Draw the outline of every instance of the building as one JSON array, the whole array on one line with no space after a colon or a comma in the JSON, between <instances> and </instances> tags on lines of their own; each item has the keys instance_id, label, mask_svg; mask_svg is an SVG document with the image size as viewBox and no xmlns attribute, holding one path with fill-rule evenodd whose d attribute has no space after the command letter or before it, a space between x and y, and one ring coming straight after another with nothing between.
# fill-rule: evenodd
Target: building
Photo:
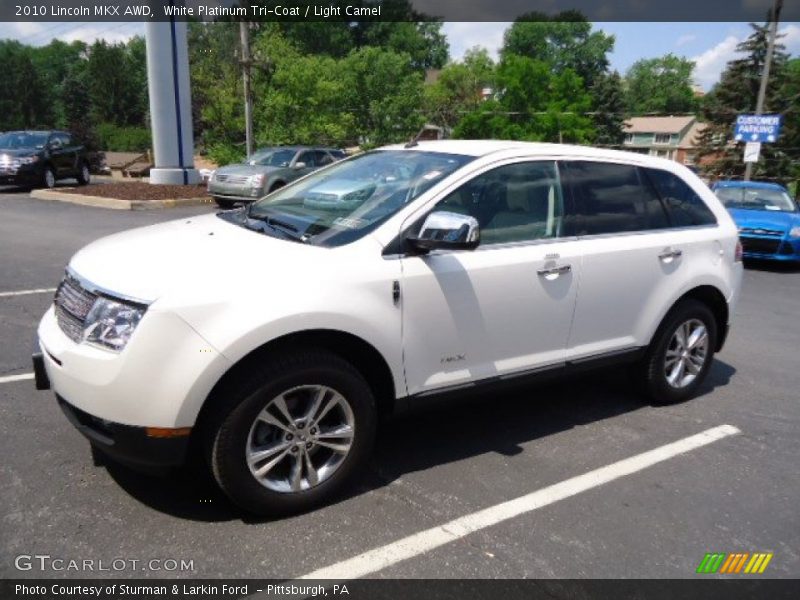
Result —
<instances>
[{"instance_id":1,"label":"building","mask_svg":"<svg viewBox=\"0 0 800 600\"><path fill-rule=\"evenodd\" d=\"M696 148L699 137L706 125L700 122L693 116L668 116L666 117L633 117L626 121L625 130L624 149L626 150L670 159L688 166L694 165L696 161Z\"/></svg>"}]
</instances>

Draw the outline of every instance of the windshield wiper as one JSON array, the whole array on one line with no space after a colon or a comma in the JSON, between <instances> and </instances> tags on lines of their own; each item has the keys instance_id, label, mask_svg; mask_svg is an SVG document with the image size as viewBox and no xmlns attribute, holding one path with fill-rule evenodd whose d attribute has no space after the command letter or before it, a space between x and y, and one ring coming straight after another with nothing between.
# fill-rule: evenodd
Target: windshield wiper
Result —
<instances>
[{"instance_id":1,"label":"windshield wiper","mask_svg":"<svg viewBox=\"0 0 800 600\"><path fill-rule=\"evenodd\" d=\"M307 241L309 236L300 233L299 229L293 225L287 222L268 215L262 215L264 216L255 217L249 216L250 219L262 222L271 229L278 232L290 239L303 243Z\"/></svg>"}]
</instances>

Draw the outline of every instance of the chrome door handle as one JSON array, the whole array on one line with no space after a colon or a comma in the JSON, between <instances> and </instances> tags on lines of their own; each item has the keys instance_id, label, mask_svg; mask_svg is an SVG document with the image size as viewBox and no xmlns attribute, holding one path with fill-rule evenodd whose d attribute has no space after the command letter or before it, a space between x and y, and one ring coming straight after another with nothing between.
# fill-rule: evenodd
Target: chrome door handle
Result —
<instances>
[{"instance_id":1,"label":"chrome door handle","mask_svg":"<svg viewBox=\"0 0 800 600\"><path fill-rule=\"evenodd\" d=\"M566 264L561 266L543 269L538 270L537 272L539 276L544 276L565 274L571 272L571 265Z\"/></svg>"},{"instance_id":2,"label":"chrome door handle","mask_svg":"<svg viewBox=\"0 0 800 600\"><path fill-rule=\"evenodd\" d=\"M667 249L657 257L663 262L670 262L675 259L682 257L682 250L675 250Z\"/></svg>"}]
</instances>

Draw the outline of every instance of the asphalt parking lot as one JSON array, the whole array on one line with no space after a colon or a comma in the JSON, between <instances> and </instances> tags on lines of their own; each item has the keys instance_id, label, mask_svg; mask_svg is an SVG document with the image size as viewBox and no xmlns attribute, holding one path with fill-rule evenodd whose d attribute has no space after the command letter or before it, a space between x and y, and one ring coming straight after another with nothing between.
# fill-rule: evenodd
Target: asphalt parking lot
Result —
<instances>
[{"instance_id":1,"label":"asphalt parking lot","mask_svg":"<svg viewBox=\"0 0 800 600\"><path fill-rule=\"evenodd\" d=\"M312 574L398 578L692 578L700 561L707 552L774 552L764 577L800 578L800 370L800 270L748 265L742 297L727 346L719 356L699 398L671 407L651 407L638 399L617 370L398 419L383 426L371 470L363 484L340 502L306 515L274 521L256 520L234 509L207 480L188 470L157 479L105 463L63 416L50 392L36 392L30 378L30 352L37 322L52 300L52 292L16 293L55 288L71 255L90 240L119 230L210 211L210 207L124 212L35 200L22 192L0 193L0 563L1 577L231 577L292 578ZM724 425L725 436L666 456L640 469L602 468ZM46 555L67 560L127 561L122 569L54 571L35 562L29 570L18 570L19 555ZM148 563L152 560L191 561L191 571L169 570ZM608 478L577 488L573 478L597 470ZM507 501L528 497L510 508Z\"/></svg>"}]
</instances>

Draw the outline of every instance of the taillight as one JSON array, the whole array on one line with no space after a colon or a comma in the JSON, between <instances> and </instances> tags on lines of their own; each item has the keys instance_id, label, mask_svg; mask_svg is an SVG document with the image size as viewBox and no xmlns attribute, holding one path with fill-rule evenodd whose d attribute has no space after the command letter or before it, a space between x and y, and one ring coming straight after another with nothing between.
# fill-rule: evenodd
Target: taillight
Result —
<instances>
[{"instance_id":1,"label":"taillight","mask_svg":"<svg viewBox=\"0 0 800 600\"><path fill-rule=\"evenodd\" d=\"M743 247L740 240L737 240L737 244L736 244L734 261L737 262L742 262L743 258Z\"/></svg>"}]
</instances>

